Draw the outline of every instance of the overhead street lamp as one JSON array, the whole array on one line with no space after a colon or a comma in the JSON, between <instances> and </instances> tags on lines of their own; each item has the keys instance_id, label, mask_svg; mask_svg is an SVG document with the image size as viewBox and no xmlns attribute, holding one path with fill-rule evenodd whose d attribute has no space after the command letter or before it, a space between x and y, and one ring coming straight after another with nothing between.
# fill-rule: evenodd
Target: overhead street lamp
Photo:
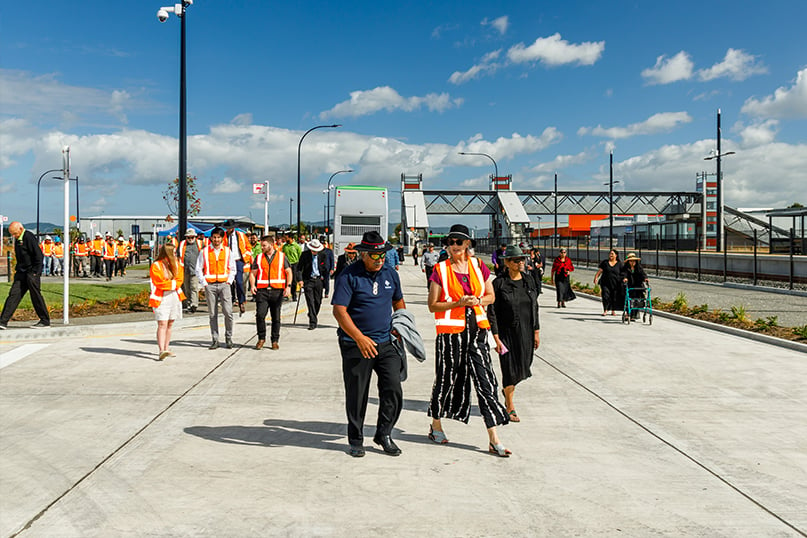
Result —
<instances>
[{"instance_id":1,"label":"overhead street lamp","mask_svg":"<svg viewBox=\"0 0 807 538\"><path fill-rule=\"evenodd\" d=\"M460 152L457 153L460 155L467 155L484 156L488 158L493 162L494 166L494 179L498 177L498 170L496 162L490 155L483 153Z\"/></svg>"},{"instance_id":2,"label":"overhead street lamp","mask_svg":"<svg viewBox=\"0 0 807 538\"><path fill-rule=\"evenodd\" d=\"M46 171L42 174L38 180L37 185L37 214L36 223L37 221L36 230L37 240L39 240L39 236L40 212L40 185L42 180L46 175L50 173L62 171L62 169L54 169Z\"/></svg>"},{"instance_id":3,"label":"overhead street lamp","mask_svg":"<svg viewBox=\"0 0 807 538\"><path fill-rule=\"evenodd\" d=\"M161 7L157 13L157 17L160 22L166 22L172 12L181 19L180 56L180 90L179 119L179 167L178 179L179 183L178 204L178 223L177 238L182 234L187 227L187 150L186 107L186 7L193 4L193 0L182 0L173 6Z\"/></svg>"},{"instance_id":4,"label":"overhead street lamp","mask_svg":"<svg viewBox=\"0 0 807 538\"><path fill-rule=\"evenodd\" d=\"M485 156L493 162L494 168L494 182L498 176L498 168L495 160L489 155L485 153L469 152L458 152L459 155L474 156ZM494 214L493 221L493 232L494 242L498 244L499 235L498 216Z\"/></svg>"},{"instance_id":5,"label":"overhead street lamp","mask_svg":"<svg viewBox=\"0 0 807 538\"><path fill-rule=\"evenodd\" d=\"M327 208L326 217L326 227L330 227L332 233L333 231L333 225L331 225L330 210L330 192L334 187L330 184L335 176L341 173L351 173L355 170L351 169L347 169L345 170L341 170L333 173L330 177L327 184L327 190L323 191L326 193L326 204Z\"/></svg>"},{"instance_id":6,"label":"overhead street lamp","mask_svg":"<svg viewBox=\"0 0 807 538\"><path fill-rule=\"evenodd\" d=\"M302 136L298 144L297 161L297 233L300 234L301 216L301 191L300 160L301 145L306 136L313 131L322 128L336 128L341 127L341 124L334 124L332 125L321 125L313 127L306 131Z\"/></svg>"},{"instance_id":7,"label":"overhead street lamp","mask_svg":"<svg viewBox=\"0 0 807 538\"><path fill-rule=\"evenodd\" d=\"M721 153L721 112L718 108L717 115L717 150L703 160L709 160L716 159L716 175L717 219L716 252L720 252L723 238L723 214L724 210L722 182L721 161L722 157L734 154L736 153L732 151ZM705 204L707 190L704 182L703 203Z\"/></svg>"}]
</instances>

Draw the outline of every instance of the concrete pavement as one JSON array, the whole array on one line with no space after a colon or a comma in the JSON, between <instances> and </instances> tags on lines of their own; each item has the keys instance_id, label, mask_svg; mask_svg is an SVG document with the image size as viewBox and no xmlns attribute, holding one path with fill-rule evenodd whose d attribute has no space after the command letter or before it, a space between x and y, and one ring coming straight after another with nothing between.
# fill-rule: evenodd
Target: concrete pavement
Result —
<instances>
[{"instance_id":1,"label":"concrete pavement","mask_svg":"<svg viewBox=\"0 0 807 538\"><path fill-rule=\"evenodd\" d=\"M0 371L0 535L5 536L462 536L807 536L807 395L805 354L659 318L650 326L620 324L617 318L601 318L599 303L581 299L555 310L552 291L542 296L542 341L533 366L533 377L518 385L515 402L522 422L501 427L500 437L514 453L508 460L489 456L482 418L476 412L468 425L444 421L450 444L437 447L426 438L429 420L425 413L433 378L433 324L426 308L422 274L409 264L401 273L407 303L414 313L430 354L426 364L412 363L404 388L405 408L393 434L404 454L395 459L370 446L364 459L347 456L340 362L330 307L324 303L319 330L308 331L304 312L292 327L293 305L286 304L279 351L254 351L254 316L236 317L235 341L245 347L209 351L206 319L184 320L173 336L176 357L157 363L153 321L76 334L38 333L35 342L0 333L0 359L16 358ZM373 435L377 400L373 387L365 434L368 444Z\"/></svg>"}]
</instances>

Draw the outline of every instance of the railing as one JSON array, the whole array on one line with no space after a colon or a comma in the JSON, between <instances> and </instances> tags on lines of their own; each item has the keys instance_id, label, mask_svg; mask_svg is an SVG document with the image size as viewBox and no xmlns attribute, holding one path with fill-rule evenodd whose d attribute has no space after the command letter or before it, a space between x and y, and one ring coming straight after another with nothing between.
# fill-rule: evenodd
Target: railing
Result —
<instances>
[{"instance_id":1,"label":"railing","mask_svg":"<svg viewBox=\"0 0 807 538\"><path fill-rule=\"evenodd\" d=\"M762 280L786 283L789 289L794 289L794 284L807 285L807 255L803 254L803 240L796 237L793 229L785 243L774 242L774 249L762 243L755 232L749 240L732 238L726 243L728 250L719 253L700 249L700 242L690 238L656 236L635 238L631 236L620 237L620 243L616 250L623 261L630 251L642 258L642 265L649 274L674 276L682 279L722 281L732 280L757 285ZM547 267L558 254L560 247L566 247L568 255L577 266L597 267L601 261L608 257L608 247L586 236L551 238L504 237L497 240L490 238L476 238L476 254L488 260L497 246L503 244L518 244L524 248L537 247L545 257Z\"/></svg>"}]
</instances>

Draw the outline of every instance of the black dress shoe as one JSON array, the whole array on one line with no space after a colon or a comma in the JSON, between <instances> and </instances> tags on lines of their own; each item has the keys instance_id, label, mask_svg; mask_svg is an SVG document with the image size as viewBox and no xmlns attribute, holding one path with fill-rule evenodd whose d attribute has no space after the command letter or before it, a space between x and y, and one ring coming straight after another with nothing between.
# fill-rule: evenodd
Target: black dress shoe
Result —
<instances>
[{"instance_id":1,"label":"black dress shoe","mask_svg":"<svg viewBox=\"0 0 807 538\"><path fill-rule=\"evenodd\" d=\"M350 456L355 458L364 457L365 455L365 451L363 447L362 446L358 446L350 445L349 454Z\"/></svg>"},{"instance_id":2,"label":"black dress shoe","mask_svg":"<svg viewBox=\"0 0 807 538\"><path fill-rule=\"evenodd\" d=\"M376 435L373 440L376 444L380 445L385 453L394 456L399 456L402 452L397 446L394 442L389 435Z\"/></svg>"},{"instance_id":3,"label":"black dress shoe","mask_svg":"<svg viewBox=\"0 0 807 538\"><path fill-rule=\"evenodd\" d=\"M226 339L225 344L226 349L232 349L233 347L233 343L231 339Z\"/></svg>"},{"instance_id":4,"label":"black dress shoe","mask_svg":"<svg viewBox=\"0 0 807 538\"><path fill-rule=\"evenodd\" d=\"M213 341L211 345L210 345L208 349L213 350L217 349L219 348L219 344L218 341Z\"/></svg>"}]
</instances>

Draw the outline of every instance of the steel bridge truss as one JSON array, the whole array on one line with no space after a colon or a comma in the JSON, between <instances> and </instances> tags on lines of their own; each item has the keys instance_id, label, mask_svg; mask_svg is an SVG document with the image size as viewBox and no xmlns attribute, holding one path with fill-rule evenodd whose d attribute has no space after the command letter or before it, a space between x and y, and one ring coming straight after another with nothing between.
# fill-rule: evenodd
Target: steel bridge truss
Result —
<instances>
[{"instance_id":1,"label":"steel bridge truss","mask_svg":"<svg viewBox=\"0 0 807 538\"><path fill-rule=\"evenodd\" d=\"M686 213L700 216L702 196L699 192L621 192L613 194L613 214L678 215ZM431 214L460 215L499 215L500 209L496 191L439 191L423 190L427 213ZM557 214L569 215L610 214L610 196L608 192L577 191L557 191ZM522 191L516 193L527 214L536 215L554 214L556 210L555 205L555 193L551 191Z\"/></svg>"}]
</instances>

